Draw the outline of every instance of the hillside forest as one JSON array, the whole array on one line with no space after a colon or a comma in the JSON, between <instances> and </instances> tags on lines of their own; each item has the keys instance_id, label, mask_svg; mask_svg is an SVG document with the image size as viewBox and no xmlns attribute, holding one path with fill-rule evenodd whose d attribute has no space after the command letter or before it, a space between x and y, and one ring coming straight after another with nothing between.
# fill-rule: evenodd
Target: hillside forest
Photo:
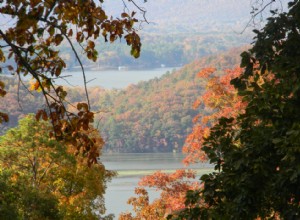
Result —
<instances>
[{"instance_id":1,"label":"hillside forest","mask_svg":"<svg viewBox=\"0 0 300 220\"><path fill-rule=\"evenodd\" d=\"M94 126L98 128L106 143L103 152L135 152L139 153L146 152L171 152L174 150L181 151L187 135L191 132L192 126L192 120L197 114L199 110L193 108L193 104L199 95L205 91L205 82L199 79L196 75L201 68L212 66L218 67L218 74L222 75L226 69L233 68L238 65L239 53L246 47L238 48L216 55L211 55L195 61L174 72L168 72L159 78L129 86L125 89L119 90L106 90L99 87L95 87L89 88L89 96L92 108L96 113ZM15 127L19 119L30 113L34 113L45 104L41 93L28 92L23 85L18 86L16 79L12 77L6 77L4 81L6 85L8 93L4 98L0 100L2 110L10 113L10 121L1 125L2 127L1 131L2 135L9 127ZM80 101L85 99L85 93L83 88L79 87L77 88L69 87L67 90L69 98L69 102L75 105ZM27 81L27 87L33 86ZM202 111L210 111L203 108Z\"/></svg>"},{"instance_id":2,"label":"hillside forest","mask_svg":"<svg viewBox=\"0 0 300 220\"><path fill-rule=\"evenodd\" d=\"M300 0L276 1L250 1L250 16L246 17L248 1L228 0L197 1L163 0L158 4L145 0L119 1L120 5L107 1L96 2L92 0L58 1L3 1L0 5L0 14L3 18L0 33L0 219L94 219L113 220L116 216L106 212L104 196L110 181L117 176L117 172L107 170L101 159L103 154L150 153L185 153L184 164L206 164L212 168L199 176L198 169L158 170L140 179L133 196L127 199L133 210L120 214L119 220L258 219L299 219L300 213L300 74ZM129 85L123 89L105 89L98 86L89 87L85 75L87 70L98 71L123 67L127 69L150 69L164 66L177 67L158 78ZM83 87L69 87L56 84L54 80L79 69L83 75ZM154 189L158 194L157 198L150 200L150 194ZM223 13L230 10L237 13Z\"/></svg>"}]
</instances>

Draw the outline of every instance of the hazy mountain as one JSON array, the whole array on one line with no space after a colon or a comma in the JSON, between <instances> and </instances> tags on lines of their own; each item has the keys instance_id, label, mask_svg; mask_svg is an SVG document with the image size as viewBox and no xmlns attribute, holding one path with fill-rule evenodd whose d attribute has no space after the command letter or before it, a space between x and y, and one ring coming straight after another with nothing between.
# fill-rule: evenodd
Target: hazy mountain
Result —
<instances>
[{"instance_id":1,"label":"hazy mountain","mask_svg":"<svg viewBox=\"0 0 300 220\"><path fill-rule=\"evenodd\" d=\"M240 0L147 0L145 4L143 0L136 0L135 2L141 7L146 10L146 17L150 24L143 24L144 31L151 32L162 29L169 32L174 31L187 32L202 31L206 32L211 31L229 31L241 32L248 22L251 17L250 13L252 9L262 7L258 3L266 4L262 1L258 1ZM121 11L124 9L123 1L107 1L103 4L106 10L116 16ZM284 7L286 0L274 3L271 7L267 7L265 10L277 8L281 9L281 2ZM131 3L124 1L130 10L134 10L137 11L137 8ZM142 18L141 13L137 17Z\"/></svg>"}]
</instances>

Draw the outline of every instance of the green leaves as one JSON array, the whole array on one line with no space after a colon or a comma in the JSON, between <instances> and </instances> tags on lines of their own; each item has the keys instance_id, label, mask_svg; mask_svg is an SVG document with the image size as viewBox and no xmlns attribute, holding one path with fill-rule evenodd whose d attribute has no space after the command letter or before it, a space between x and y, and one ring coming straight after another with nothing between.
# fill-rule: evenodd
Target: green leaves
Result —
<instances>
[{"instance_id":1,"label":"green leaves","mask_svg":"<svg viewBox=\"0 0 300 220\"><path fill-rule=\"evenodd\" d=\"M141 44L139 36L134 32L131 34L129 34L125 36L125 37L127 44L132 46L131 53L131 55L135 57L136 58L138 58L140 55L141 45L143 44Z\"/></svg>"},{"instance_id":2,"label":"green leaves","mask_svg":"<svg viewBox=\"0 0 300 220\"><path fill-rule=\"evenodd\" d=\"M265 27L260 31L256 31L256 41L250 50L241 54L241 67L246 68L242 75L231 82L248 103L244 112L233 119L220 118L218 124L214 125L205 141L203 149L206 153L211 163L215 165L216 172L201 177L204 187L201 192L206 204L200 207L199 217L204 213L208 214L207 218L218 219L254 219L258 218L265 219L273 218L288 219L297 219L300 214L300 152L299 148L300 144L300 97L299 89L300 77L299 73L300 67L299 62L295 62L295 58L300 59L300 43L299 31L300 27L300 1L293 1L288 12L284 12L275 17L270 17ZM191 217L190 211L186 210L182 213L190 213L186 216ZM194 194L194 199L198 197Z\"/></svg>"},{"instance_id":3,"label":"green leaves","mask_svg":"<svg viewBox=\"0 0 300 220\"><path fill-rule=\"evenodd\" d=\"M242 53L241 56L242 57L240 67L243 68L249 65L250 61L250 54L249 53L245 51L245 52Z\"/></svg>"},{"instance_id":4,"label":"green leaves","mask_svg":"<svg viewBox=\"0 0 300 220\"><path fill-rule=\"evenodd\" d=\"M19 120L19 126L10 130L4 135L0 137L0 185L1 189L0 214L0 218L7 219L37 219L99 219L105 210L103 202L103 194L106 187L106 183L114 173L105 170L103 164L95 164L91 167L87 167L85 163L85 158L81 155L75 156L76 149L65 140L60 142L49 137L48 131L51 126L48 122L40 121L38 123L32 115ZM97 132L89 132L90 138L99 145L102 140ZM99 155L100 148L96 151Z\"/></svg>"}]
</instances>

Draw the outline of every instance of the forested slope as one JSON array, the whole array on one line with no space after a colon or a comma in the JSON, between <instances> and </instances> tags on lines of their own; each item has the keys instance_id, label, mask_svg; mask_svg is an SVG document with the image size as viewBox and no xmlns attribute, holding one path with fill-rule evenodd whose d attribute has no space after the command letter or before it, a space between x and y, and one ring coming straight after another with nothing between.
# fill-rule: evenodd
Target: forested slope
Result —
<instances>
[{"instance_id":1,"label":"forested slope","mask_svg":"<svg viewBox=\"0 0 300 220\"><path fill-rule=\"evenodd\" d=\"M187 65L176 71L167 73L160 78L156 78L146 82L142 82L136 85L131 85L122 90L105 90L99 87L89 88L90 99L93 110L99 112L96 116L95 125L101 132L106 142L104 151L123 152L164 152L176 149L180 150L183 145L187 134L191 132L193 118L198 112L192 108L194 102L201 92L205 89L200 80L196 78L196 74L203 68L209 66L213 66L221 70L231 67L239 63L239 53L245 48L239 48L220 54L206 57ZM4 80L7 87L8 94L0 101L0 110L9 113L10 117L9 123L4 123L1 128L1 134L9 127L13 127L17 125L17 121L26 114L36 112L36 110L43 107L43 100L41 94L37 93L31 94L25 87L31 87L28 83L17 85L16 80L12 77L8 77ZM83 88L75 87L77 88L68 88L68 96L70 104L82 101L86 98Z\"/></svg>"},{"instance_id":2,"label":"forested slope","mask_svg":"<svg viewBox=\"0 0 300 220\"><path fill-rule=\"evenodd\" d=\"M5 133L5 131L9 128L17 126L18 120L22 118L26 115L30 113L36 113L37 109L42 109L46 107L44 98L41 92L32 91L31 86L32 86L30 81L26 81L18 82L18 77L14 75L15 76L0 76L2 81L5 83L5 88L7 92L5 96L0 99L0 110L9 114L9 121L4 123L0 124L0 135ZM84 88L78 87L74 88L67 88L68 94L68 101L70 104L85 101L86 99ZM100 96L105 93L105 90L99 87L89 88L88 90L90 94L90 101L94 107L94 103L98 102ZM69 105L70 110L72 110L72 105Z\"/></svg>"},{"instance_id":3,"label":"forested slope","mask_svg":"<svg viewBox=\"0 0 300 220\"><path fill-rule=\"evenodd\" d=\"M105 114L101 114L100 129L106 141L106 151L129 152L160 152L171 151L178 148L179 151L183 145L187 134L191 132L193 118L198 112L192 108L194 102L199 95L205 89L203 84L200 80L196 78L196 74L203 68L209 66L214 66L219 69L221 74L224 69L229 68L239 63L239 54L242 49L240 48L215 56L210 56L194 62L172 73L167 73L163 77L134 85L130 86L126 90L108 92L100 98L98 108L107 110L109 112Z\"/></svg>"}]
</instances>

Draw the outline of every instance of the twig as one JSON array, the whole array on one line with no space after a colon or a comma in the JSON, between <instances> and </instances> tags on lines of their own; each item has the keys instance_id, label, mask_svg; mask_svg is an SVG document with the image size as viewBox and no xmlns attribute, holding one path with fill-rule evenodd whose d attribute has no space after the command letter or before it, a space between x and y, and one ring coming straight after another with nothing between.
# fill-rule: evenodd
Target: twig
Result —
<instances>
[{"instance_id":1,"label":"twig","mask_svg":"<svg viewBox=\"0 0 300 220\"><path fill-rule=\"evenodd\" d=\"M249 20L244 28L240 33L241 34L243 34L248 27L249 27L250 23L254 21L255 17L257 17L257 15L261 14L269 5L273 4L276 0L272 0L264 6L257 12L251 16L250 20Z\"/></svg>"},{"instance_id":2,"label":"twig","mask_svg":"<svg viewBox=\"0 0 300 220\"><path fill-rule=\"evenodd\" d=\"M18 73L18 78L19 78L18 82L17 93L17 98L18 104L21 110L22 112L23 110L23 109L21 105L20 98L20 83L21 79L19 74Z\"/></svg>"},{"instance_id":3,"label":"twig","mask_svg":"<svg viewBox=\"0 0 300 220\"><path fill-rule=\"evenodd\" d=\"M74 54L75 54L77 61L78 61L82 71L84 82L84 86L87 100L89 108L90 109L91 109L90 105L89 94L88 96L87 86L87 82L85 72L85 70L77 52L73 44L70 39L66 34L62 32L62 33L66 38L70 45Z\"/></svg>"},{"instance_id":4,"label":"twig","mask_svg":"<svg viewBox=\"0 0 300 220\"><path fill-rule=\"evenodd\" d=\"M42 85L41 80L40 79L36 72L32 69L28 62L25 61L23 57L17 46L12 43L3 32L0 28L0 35L1 35L3 40L10 46L12 50L15 54L20 60L20 61L25 68L26 68L28 72L30 72L33 77L37 80L40 85ZM41 88L45 98L47 106L48 106L50 113L52 113L50 106L50 103L47 96L47 92L46 92L44 87L42 86L41 87ZM51 123L53 127L54 131L54 125L55 124Z\"/></svg>"},{"instance_id":5,"label":"twig","mask_svg":"<svg viewBox=\"0 0 300 220\"><path fill-rule=\"evenodd\" d=\"M132 3L138 10L142 12L144 20L148 25L149 23L146 17L146 11L147 13L146 9L141 7L136 3L135 2L134 0L128 0L129 2L133 2ZM125 1L123 0L122 0L123 2Z\"/></svg>"}]
</instances>

